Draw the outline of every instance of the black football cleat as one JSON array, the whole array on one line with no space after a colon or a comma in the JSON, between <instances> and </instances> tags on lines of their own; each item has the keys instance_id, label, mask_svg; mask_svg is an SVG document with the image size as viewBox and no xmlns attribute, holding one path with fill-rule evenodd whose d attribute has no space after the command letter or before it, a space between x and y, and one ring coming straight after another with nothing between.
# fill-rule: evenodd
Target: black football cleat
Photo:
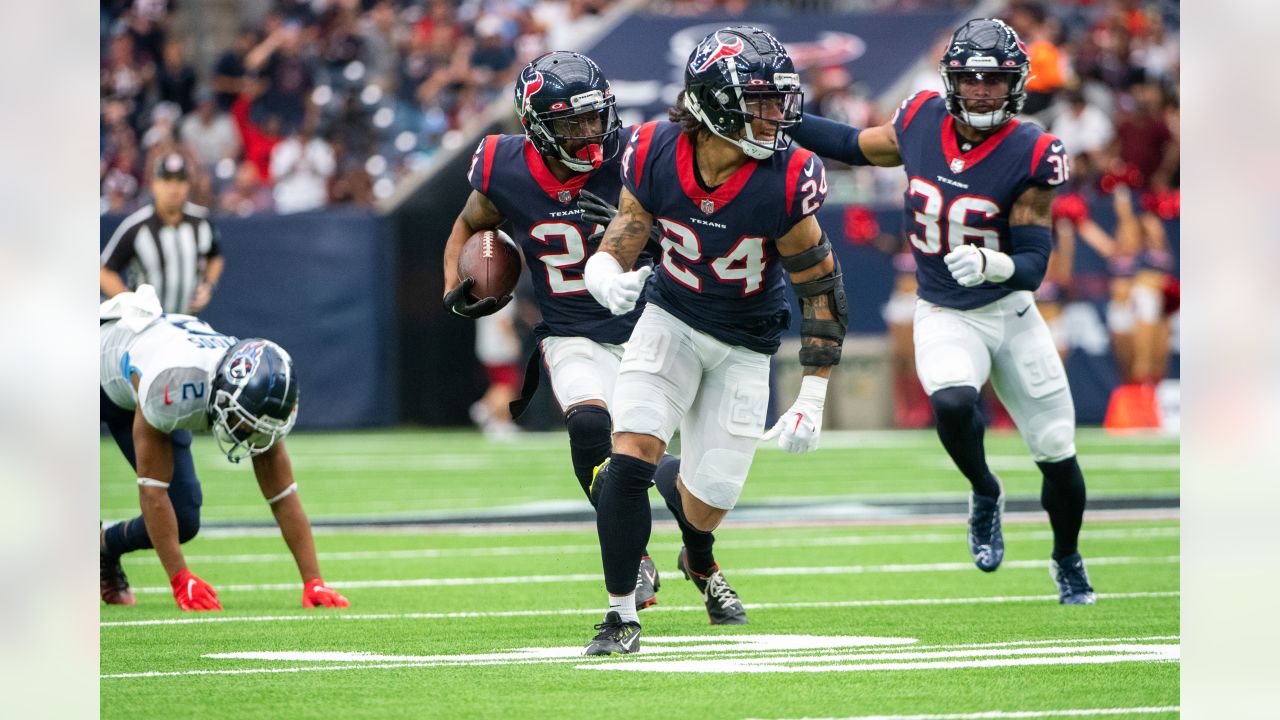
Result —
<instances>
[{"instance_id":1,"label":"black football cleat","mask_svg":"<svg viewBox=\"0 0 1280 720\"><path fill-rule=\"evenodd\" d=\"M636 610L641 610L659 604L655 594L660 588L660 581L656 567L651 557L646 555L641 558L639 567L635 592Z\"/></svg>"},{"instance_id":2,"label":"black football cleat","mask_svg":"<svg viewBox=\"0 0 1280 720\"><path fill-rule=\"evenodd\" d=\"M1084 562L1079 553L1075 553L1058 561L1051 558L1050 571L1058 590L1060 598L1060 604L1069 605L1091 605L1096 604L1096 598L1094 590L1090 584Z\"/></svg>"},{"instance_id":3,"label":"black football cleat","mask_svg":"<svg viewBox=\"0 0 1280 720\"><path fill-rule=\"evenodd\" d=\"M582 653L587 656L610 656L635 653L640 649L641 626L638 622L623 622L618 612L609 610L603 623L593 626L598 632Z\"/></svg>"},{"instance_id":4,"label":"black football cleat","mask_svg":"<svg viewBox=\"0 0 1280 720\"><path fill-rule=\"evenodd\" d=\"M969 505L968 534L968 547L976 566L984 572L993 572L999 567L1003 559L1005 550L1001 525L1005 502L1003 490L1000 495L996 498L971 493Z\"/></svg>"},{"instance_id":5,"label":"black football cleat","mask_svg":"<svg viewBox=\"0 0 1280 720\"><path fill-rule=\"evenodd\" d=\"M692 570L688 564L687 549L682 547L678 557L678 565L685 577L693 582L702 595L712 625L743 625L748 623L746 612L737 594L729 584L716 564L709 575L702 575Z\"/></svg>"},{"instance_id":6,"label":"black football cleat","mask_svg":"<svg viewBox=\"0 0 1280 720\"><path fill-rule=\"evenodd\" d=\"M119 556L100 551L100 592L103 602L109 605L135 605L136 601L121 565Z\"/></svg>"}]
</instances>

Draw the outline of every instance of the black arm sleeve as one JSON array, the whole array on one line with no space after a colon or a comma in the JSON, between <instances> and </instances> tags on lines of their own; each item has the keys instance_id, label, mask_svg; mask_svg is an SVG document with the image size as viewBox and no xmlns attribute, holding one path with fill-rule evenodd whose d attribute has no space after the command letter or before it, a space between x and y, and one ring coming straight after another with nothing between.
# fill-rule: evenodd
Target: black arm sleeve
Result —
<instances>
[{"instance_id":1,"label":"black arm sleeve","mask_svg":"<svg viewBox=\"0 0 1280 720\"><path fill-rule=\"evenodd\" d=\"M1050 253L1052 249L1051 233L1049 228L1038 225L1020 225L1010 228L1013 250L1010 256L1014 266L1014 273L1001 285L1012 290L1037 290L1045 274Z\"/></svg>"},{"instance_id":2,"label":"black arm sleeve","mask_svg":"<svg viewBox=\"0 0 1280 720\"><path fill-rule=\"evenodd\" d=\"M823 157L832 159L852 165L873 165L861 149L858 141L859 129L809 113L804 113L802 122L797 126L787 131L795 142Z\"/></svg>"}]
</instances>

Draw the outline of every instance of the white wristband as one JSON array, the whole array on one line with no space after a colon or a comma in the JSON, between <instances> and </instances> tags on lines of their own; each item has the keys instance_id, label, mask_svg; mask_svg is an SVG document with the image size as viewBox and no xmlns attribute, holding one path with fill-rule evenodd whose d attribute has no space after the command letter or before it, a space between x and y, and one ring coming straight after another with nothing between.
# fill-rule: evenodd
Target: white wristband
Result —
<instances>
[{"instance_id":1,"label":"white wristband","mask_svg":"<svg viewBox=\"0 0 1280 720\"><path fill-rule=\"evenodd\" d=\"M623 269L620 264L613 256L606 252L597 251L586 262L583 273L583 279L588 291L599 304L605 307L609 307L607 289L611 279L623 273Z\"/></svg>"},{"instance_id":2,"label":"white wristband","mask_svg":"<svg viewBox=\"0 0 1280 720\"><path fill-rule=\"evenodd\" d=\"M1012 259L1006 254L1002 252L985 248L979 248L985 259L985 266L983 273L985 279L994 283L1002 283L1011 277L1015 269Z\"/></svg>"},{"instance_id":3,"label":"white wristband","mask_svg":"<svg viewBox=\"0 0 1280 720\"><path fill-rule=\"evenodd\" d=\"M170 488L170 483L163 482L155 479L143 477L139 477L137 480L137 485L144 487L154 487L164 489Z\"/></svg>"},{"instance_id":4,"label":"white wristband","mask_svg":"<svg viewBox=\"0 0 1280 720\"><path fill-rule=\"evenodd\" d=\"M274 496L266 500L268 505L273 505L275 504L289 495L297 491L297 483L295 482L289 485L285 490Z\"/></svg>"},{"instance_id":5,"label":"white wristband","mask_svg":"<svg viewBox=\"0 0 1280 720\"><path fill-rule=\"evenodd\" d=\"M828 382L828 378L815 375L803 376L801 387L798 396L798 401L809 401L814 403L819 406L824 405Z\"/></svg>"}]
</instances>

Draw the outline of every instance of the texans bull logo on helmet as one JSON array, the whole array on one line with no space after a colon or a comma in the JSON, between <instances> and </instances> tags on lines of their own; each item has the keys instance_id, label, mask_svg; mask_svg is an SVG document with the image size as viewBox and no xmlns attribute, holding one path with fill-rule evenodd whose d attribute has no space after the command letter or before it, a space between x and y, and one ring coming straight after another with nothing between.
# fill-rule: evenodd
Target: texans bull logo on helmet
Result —
<instances>
[{"instance_id":1,"label":"texans bull logo on helmet","mask_svg":"<svg viewBox=\"0 0 1280 720\"><path fill-rule=\"evenodd\" d=\"M699 60L696 56L691 64L694 73L701 73L712 67L717 60L736 56L742 53L745 47L743 39L736 35L731 35L731 41L726 43L718 31L714 36L717 44L708 54L706 58Z\"/></svg>"},{"instance_id":2,"label":"texans bull logo on helmet","mask_svg":"<svg viewBox=\"0 0 1280 720\"><path fill-rule=\"evenodd\" d=\"M521 78L523 85L521 94L523 102L522 111L528 111L531 101L532 96L536 94L543 86L543 77L541 73L534 69L531 77L526 74Z\"/></svg>"}]
</instances>

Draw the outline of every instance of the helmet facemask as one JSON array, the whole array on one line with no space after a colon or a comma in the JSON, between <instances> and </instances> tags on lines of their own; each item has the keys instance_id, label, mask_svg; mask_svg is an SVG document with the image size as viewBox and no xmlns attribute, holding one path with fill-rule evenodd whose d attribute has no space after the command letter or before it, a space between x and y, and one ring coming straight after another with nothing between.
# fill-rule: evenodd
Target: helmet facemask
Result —
<instances>
[{"instance_id":1,"label":"helmet facemask","mask_svg":"<svg viewBox=\"0 0 1280 720\"><path fill-rule=\"evenodd\" d=\"M539 113L529 107L521 116L527 135L541 154L553 156L571 170L578 173L592 172L614 157L620 148L619 137L621 124L615 109L616 97L597 90L591 90L572 97L568 103L555 103L566 107L560 108L553 105L551 110Z\"/></svg>"},{"instance_id":2,"label":"helmet facemask","mask_svg":"<svg viewBox=\"0 0 1280 720\"><path fill-rule=\"evenodd\" d=\"M211 410L213 435L220 449L230 461L238 463L241 459L258 455L265 452L292 430L297 416L296 404L285 420L268 416L255 416L238 402L239 391L233 394L220 389L215 394Z\"/></svg>"},{"instance_id":3,"label":"helmet facemask","mask_svg":"<svg viewBox=\"0 0 1280 720\"><path fill-rule=\"evenodd\" d=\"M1026 99L1025 87L1029 72L1026 66L1008 69L998 68L948 67L944 64L939 67L946 90L948 111L959 120L978 130L988 130L998 128L1020 113ZM1007 90L1005 95L982 97L961 95L961 78L966 75L975 75L980 82L989 74L1007 77ZM1000 101L999 108L985 113L976 113L967 108L966 101Z\"/></svg>"},{"instance_id":4,"label":"helmet facemask","mask_svg":"<svg viewBox=\"0 0 1280 720\"><path fill-rule=\"evenodd\" d=\"M748 156L757 160L767 159L775 152L787 149L792 141L783 131L800 123L803 111L803 94L798 73L773 73L773 83L755 78L741 79L734 62L728 61L727 68L730 83L716 92L702 85L684 93L685 107L713 134L737 146ZM772 124L774 131L771 139L756 138L754 122Z\"/></svg>"}]
</instances>

